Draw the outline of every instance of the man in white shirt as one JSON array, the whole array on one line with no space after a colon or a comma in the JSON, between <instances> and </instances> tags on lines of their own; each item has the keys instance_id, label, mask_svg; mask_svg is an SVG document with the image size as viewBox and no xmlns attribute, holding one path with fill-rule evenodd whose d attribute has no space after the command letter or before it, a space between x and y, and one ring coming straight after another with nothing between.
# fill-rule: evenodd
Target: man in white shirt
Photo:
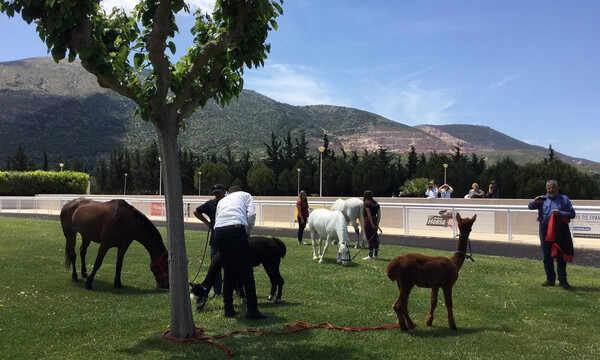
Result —
<instances>
[{"instance_id":1,"label":"man in white shirt","mask_svg":"<svg viewBox=\"0 0 600 360\"><path fill-rule=\"evenodd\" d=\"M250 256L248 238L253 229L256 217L255 205L252 197L249 193L241 191L237 185L229 188L229 195L220 200L217 206L214 228L215 240L218 244L223 262L224 277L223 286L223 297L225 317L233 317L237 314L233 306L233 291L238 278L245 290L247 298L247 305L246 318L259 319L268 317L258 310L254 276Z\"/></svg>"},{"instance_id":2,"label":"man in white shirt","mask_svg":"<svg viewBox=\"0 0 600 360\"><path fill-rule=\"evenodd\" d=\"M425 196L428 198L437 198L438 196L438 189L433 181L430 181L428 186L425 192Z\"/></svg>"}]
</instances>

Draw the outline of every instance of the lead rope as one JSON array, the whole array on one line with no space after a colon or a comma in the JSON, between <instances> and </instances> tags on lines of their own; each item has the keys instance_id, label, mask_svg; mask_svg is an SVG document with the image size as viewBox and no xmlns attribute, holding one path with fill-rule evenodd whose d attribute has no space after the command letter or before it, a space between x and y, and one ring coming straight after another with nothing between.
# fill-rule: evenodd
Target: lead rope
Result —
<instances>
[{"instance_id":1,"label":"lead rope","mask_svg":"<svg viewBox=\"0 0 600 360\"><path fill-rule=\"evenodd\" d=\"M222 335L204 337L201 335L206 329L197 327L193 338L185 339L177 339L173 338L168 335L170 331L168 330L163 333L163 338L170 341L179 342L187 342L202 341L212 345L217 346L226 351L226 356L229 357L233 355L233 352L231 348L214 341L216 340L228 337L235 334L248 333L253 333L279 335L287 335L311 329L320 328L345 331L360 332L373 330L392 329L399 328L399 324L391 325L385 325L370 327L358 327L354 328L350 327L340 327L334 326L329 323L322 323L315 325L310 325L305 322L297 321L292 325L286 322L285 326L292 330L284 332L279 332L268 330L262 330L252 329L232 331L232 332Z\"/></svg>"},{"instance_id":2,"label":"lead rope","mask_svg":"<svg viewBox=\"0 0 600 360\"><path fill-rule=\"evenodd\" d=\"M355 259L362 250L365 249L365 243L362 243L361 241L361 245L362 245L357 253L350 259L351 261ZM367 244L371 242L374 236L377 235L377 231L367 240ZM383 232L380 227L378 227L378 231L382 234L383 234Z\"/></svg>"},{"instance_id":3,"label":"lead rope","mask_svg":"<svg viewBox=\"0 0 600 360\"><path fill-rule=\"evenodd\" d=\"M196 274L191 282L194 283L202 267L205 257L207 249L209 242L211 231L211 229L209 228L207 233L207 237L204 250L200 264L197 272L196 273Z\"/></svg>"},{"instance_id":4,"label":"lead rope","mask_svg":"<svg viewBox=\"0 0 600 360\"><path fill-rule=\"evenodd\" d=\"M459 237L459 236L463 236L467 237L467 240L470 254L468 254L468 255L458 250L455 251L455 253L462 255L473 262L475 261L472 255L473 254L471 244L469 237L470 234L458 234L454 236L453 239Z\"/></svg>"}]
</instances>

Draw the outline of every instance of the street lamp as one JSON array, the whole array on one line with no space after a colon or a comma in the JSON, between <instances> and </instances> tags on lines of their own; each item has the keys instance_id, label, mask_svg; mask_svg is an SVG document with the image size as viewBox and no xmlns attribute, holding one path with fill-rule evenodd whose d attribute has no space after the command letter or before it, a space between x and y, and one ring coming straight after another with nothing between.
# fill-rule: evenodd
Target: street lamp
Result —
<instances>
[{"instance_id":1,"label":"street lamp","mask_svg":"<svg viewBox=\"0 0 600 360\"><path fill-rule=\"evenodd\" d=\"M299 196L300 189L299 191L300 187L299 184L300 180L300 176L301 168L297 168L298 178L298 183L297 181L298 186L298 190L297 192Z\"/></svg>"},{"instance_id":2,"label":"street lamp","mask_svg":"<svg viewBox=\"0 0 600 360\"><path fill-rule=\"evenodd\" d=\"M127 178L128 174L126 172L124 175L124 195L126 195Z\"/></svg>"},{"instance_id":3,"label":"street lamp","mask_svg":"<svg viewBox=\"0 0 600 360\"><path fill-rule=\"evenodd\" d=\"M198 172L199 176L199 189L198 193L200 197L201 194L201 178L202 172L200 171Z\"/></svg>"},{"instance_id":4,"label":"street lamp","mask_svg":"<svg viewBox=\"0 0 600 360\"><path fill-rule=\"evenodd\" d=\"M318 148L320 155L320 187L319 196L322 197L322 155L325 149L322 145L321 147L318 147Z\"/></svg>"},{"instance_id":5,"label":"street lamp","mask_svg":"<svg viewBox=\"0 0 600 360\"><path fill-rule=\"evenodd\" d=\"M444 184L446 184L447 183L446 178L446 170L448 166L448 164L446 163L443 164L444 170Z\"/></svg>"},{"instance_id":6,"label":"street lamp","mask_svg":"<svg viewBox=\"0 0 600 360\"><path fill-rule=\"evenodd\" d=\"M162 194L162 166L161 157L158 157L159 165L159 196L163 195Z\"/></svg>"},{"instance_id":7,"label":"street lamp","mask_svg":"<svg viewBox=\"0 0 600 360\"><path fill-rule=\"evenodd\" d=\"M59 163L60 171L62 172L63 171L64 163L60 162L62 163Z\"/></svg>"}]
</instances>

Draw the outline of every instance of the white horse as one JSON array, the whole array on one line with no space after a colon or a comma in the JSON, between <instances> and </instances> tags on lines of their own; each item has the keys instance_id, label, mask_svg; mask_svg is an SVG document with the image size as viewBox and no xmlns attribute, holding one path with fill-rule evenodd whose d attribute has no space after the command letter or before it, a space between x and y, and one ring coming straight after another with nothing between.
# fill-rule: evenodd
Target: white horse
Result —
<instances>
[{"instance_id":1,"label":"white horse","mask_svg":"<svg viewBox=\"0 0 600 360\"><path fill-rule=\"evenodd\" d=\"M308 225L310 229L313 252L313 260L319 260L319 263L323 263L323 259L331 241L336 239L339 243L338 248L337 262L346 267L351 259L348 248L349 240L347 224L342 213L338 211L332 211L324 209L317 209L311 212L308 221ZM321 243L323 239L327 240L321 252Z\"/></svg>"},{"instance_id":2,"label":"white horse","mask_svg":"<svg viewBox=\"0 0 600 360\"><path fill-rule=\"evenodd\" d=\"M362 208L363 210L363 200L356 198L352 198L345 200L341 199L337 199L334 203L332 207L332 211L339 211L343 214L345 218L347 223L350 222L354 229L357 236L357 241L355 247L359 249L362 239L362 247L366 242L366 237L364 233L364 222ZM360 225L360 232L357 222L357 218Z\"/></svg>"}]
</instances>

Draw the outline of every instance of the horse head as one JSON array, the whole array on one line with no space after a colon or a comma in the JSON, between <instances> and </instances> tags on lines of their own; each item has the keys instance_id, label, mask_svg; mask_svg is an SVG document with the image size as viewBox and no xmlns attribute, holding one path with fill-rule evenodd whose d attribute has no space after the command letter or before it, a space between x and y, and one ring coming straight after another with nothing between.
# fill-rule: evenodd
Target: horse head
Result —
<instances>
[{"instance_id":1,"label":"horse head","mask_svg":"<svg viewBox=\"0 0 600 360\"><path fill-rule=\"evenodd\" d=\"M156 283L157 283L156 288L159 290L169 290L168 260L168 253L166 249L162 253L157 260L151 263L150 268L155 277Z\"/></svg>"},{"instance_id":2,"label":"horse head","mask_svg":"<svg viewBox=\"0 0 600 360\"><path fill-rule=\"evenodd\" d=\"M351 259L350 253L346 242L340 242L338 248L338 260L337 262L343 264L341 265L345 267L348 266Z\"/></svg>"},{"instance_id":3,"label":"horse head","mask_svg":"<svg viewBox=\"0 0 600 360\"><path fill-rule=\"evenodd\" d=\"M188 283L191 287L190 294L190 298L192 302L196 302L196 307L198 311L202 310L208 300L209 289L206 288L200 284L196 284L192 282Z\"/></svg>"}]
</instances>

